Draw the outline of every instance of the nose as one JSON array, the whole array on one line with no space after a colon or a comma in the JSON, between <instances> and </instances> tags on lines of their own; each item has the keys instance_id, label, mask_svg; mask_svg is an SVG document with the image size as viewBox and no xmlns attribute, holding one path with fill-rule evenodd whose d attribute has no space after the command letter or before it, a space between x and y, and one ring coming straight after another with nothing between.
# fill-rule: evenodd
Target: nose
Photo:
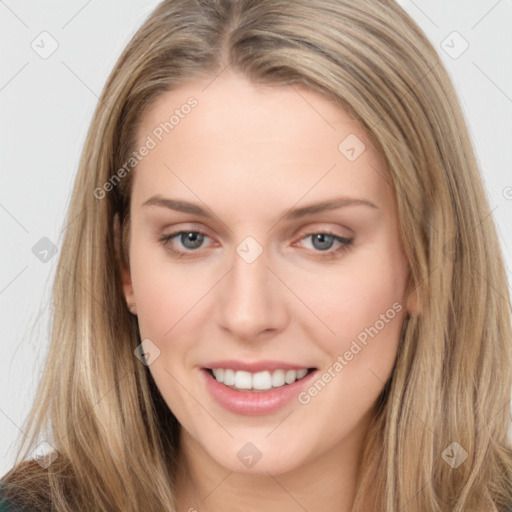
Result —
<instances>
[{"instance_id":1,"label":"nose","mask_svg":"<svg viewBox=\"0 0 512 512\"><path fill-rule=\"evenodd\" d=\"M217 303L217 313L218 323L222 329L229 332L234 337L245 341L249 341L280 332L285 328L289 320L289 314L286 302L286 288L277 277L274 269L270 270L265 250L255 260L249 263L235 252L233 259L233 265L231 270L222 281L218 290Z\"/></svg>"}]
</instances>

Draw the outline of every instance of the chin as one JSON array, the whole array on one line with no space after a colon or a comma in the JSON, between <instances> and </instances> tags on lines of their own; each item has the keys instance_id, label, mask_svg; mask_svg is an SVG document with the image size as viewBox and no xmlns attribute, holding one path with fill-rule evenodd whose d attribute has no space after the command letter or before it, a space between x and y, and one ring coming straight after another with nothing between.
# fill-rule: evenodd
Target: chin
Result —
<instances>
[{"instance_id":1,"label":"chin","mask_svg":"<svg viewBox=\"0 0 512 512\"><path fill-rule=\"evenodd\" d=\"M260 442L250 440L251 436L243 436L243 440L230 440L230 446L220 446L217 444L209 453L216 463L220 465L229 471L241 474L254 475L267 475L268 473L275 475L286 473L297 468L300 463L298 456L300 451L296 444L296 441L287 446L279 445L268 439Z\"/></svg>"}]
</instances>

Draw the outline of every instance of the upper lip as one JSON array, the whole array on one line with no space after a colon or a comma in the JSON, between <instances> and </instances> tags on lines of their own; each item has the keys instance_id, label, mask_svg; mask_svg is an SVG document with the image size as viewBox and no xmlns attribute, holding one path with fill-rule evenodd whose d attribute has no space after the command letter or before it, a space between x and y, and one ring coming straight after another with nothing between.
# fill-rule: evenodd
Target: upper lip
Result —
<instances>
[{"instance_id":1,"label":"upper lip","mask_svg":"<svg viewBox=\"0 0 512 512\"><path fill-rule=\"evenodd\" d=\"M220 360L205 364L204 367L208 369L228 369L246 371L253 373L268 370L278 370L276 369L292 370L309 369L314 367L280 361L272 360L249 361L233 360Z\"/></svg>"}]
</instances>

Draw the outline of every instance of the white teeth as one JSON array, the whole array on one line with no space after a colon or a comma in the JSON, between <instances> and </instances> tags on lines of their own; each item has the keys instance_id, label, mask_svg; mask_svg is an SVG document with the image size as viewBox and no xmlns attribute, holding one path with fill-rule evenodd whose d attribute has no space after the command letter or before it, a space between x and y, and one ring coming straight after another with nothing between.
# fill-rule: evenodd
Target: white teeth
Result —
<instances>
[{"instance_id":1,"label":"white teeth","mask_svg":"<svg viewBox=\"0 0 512 512\"><path fill-rule=\"evenodd\" d=\"M286 370L280 369L273 371L264 371L253 373L245 371L235 371L231 369L227 369L218 368L212 370L214 377L218 382L223 383L227 386L233 386L238 389L243 390L268 390L274 387L280 387L286 384L290 384L303 377L308 373L308 369L292 370Z\"/></svg>"},{"instance_id":2,"label":"white teeth","mask_svg":"<svg viewBox=\"0 0 512 512\"><path fill-rule=\"evenodd\" d=\"M272 379L269 371L264 371L253 374L252 379L252 388L259 390L269 390L272 386Z\"/></svg>"},{"instance_id":3,"label":"white teeth","mask_svg":"<svg viewBox=\"0 0 512 512\"><path fill-rule=\"evenodd\" d=\"M300 379L304 377L307 373L307 369L302 369L297 371L297 376L296 374L297 379Z\"/></svg>"},{"instance_id":4,"label":"white teeth","mask_svg":"<svg viewBox=\"0 0 512 512\"><path fill-rule=\"evenodd\" d=\"M272 375L272 387L279 387L284 385L285 383L285 374L284 370L275 370Z\"/></svg>"},{"instance_id":5,"label":"white teeth","mask_svg":"<svg viewBox=\"0 0 512 512\"><path fill-rule=\"evenodd\" d=\"M297 375L297 372L294 370L288 370L286 373L285 377L285 381L288 385L289 384L293 383L296 379Z\"/></svg>"},{"instance_id":6,"label":"white teeth","mask_svg":"<svg viewBox=\"0 0 512 512\"><path fill-rule=\"evenodd\" d=\"M212 371L214 372L215 377L219 382L223 382L224 380L224 369L216 369Z\"/></svg>"},{"instance_id":7,"label":"white teeth","mask_svg":"<svg viewBox=\"0 0 512 512\"><path fill-rule=\"evenodd\" d=\"M223 382L227 385L234 385L235 383L235 373L234 371L230 369L226 369L225 371L224 369L224 379L223 381L219 380L219 382Z\"/></svg>"},{"instance_id":8,"label":"white teeth","mask_svg":"<svg viewBox=\"0 0 512 512\"><path fill-rule=\"evenodd\" d=\"M251 389L252 387L252 378L251 373L244 371L237 371L235 374L235 381L234 386L239 389Z\"/></svg>"}]
</instances>

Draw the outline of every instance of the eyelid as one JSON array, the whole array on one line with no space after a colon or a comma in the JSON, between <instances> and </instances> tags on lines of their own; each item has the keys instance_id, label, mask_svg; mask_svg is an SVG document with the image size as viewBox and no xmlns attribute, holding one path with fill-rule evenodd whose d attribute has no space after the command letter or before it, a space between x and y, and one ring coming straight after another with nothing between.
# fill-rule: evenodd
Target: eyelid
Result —
<instances>
[{"instance_id":1,"label":"eyelid","mask_svg":"<svg viewBox=\"0 0 512 512\"><path fill-rule=\"evenodd\" d=\"M345 226L340 226L345 230L349 231L349 233L338 233L336 230L326 226L326 224L316 223L306 228L301 228L294 233L290 238L294 239L294 241L298 241L306 236L314 234L323 233L347 239L353 238L354 234L353 230ZM215 237L211 235L209 230L199 223L192 223L187 223L168 226L158 231L158 238L169 237L184 232L197 232L215 241ZM165 233L168 227L169 233ZM287 234L284 238L288 238Z\"/></svg>"},{"instance_id":2,"label":"eyelid","mask_svg":"<svg viewBox=\"0 0 512 512\"><path fill-rule=\"evenodd\" d=\"M203 224L199 223L190 222L188 223L177 223L173 225L168 225L162 228L157 230L158 236L166 236L175 235L181 232L195 232L200 233L212 239L216 238L211 234L211 230L205 227Z\"/></svg>"},{"instance_id":3,"label":"eyelid","mask_svg":"<svg viewBox=\"0 0 512 512\"><path fill-rule=\"evenodd\" d=\"M323 223L319 222L317 223L313 223L304 228L297 230L293 236L294 239L303 237L309 235L319 233L326 233L343 238L349 239L355 237L355 232L351 229L345 226L336 225L338 227L332 227L333 223Z\"/></svg>"}]
</instances>

